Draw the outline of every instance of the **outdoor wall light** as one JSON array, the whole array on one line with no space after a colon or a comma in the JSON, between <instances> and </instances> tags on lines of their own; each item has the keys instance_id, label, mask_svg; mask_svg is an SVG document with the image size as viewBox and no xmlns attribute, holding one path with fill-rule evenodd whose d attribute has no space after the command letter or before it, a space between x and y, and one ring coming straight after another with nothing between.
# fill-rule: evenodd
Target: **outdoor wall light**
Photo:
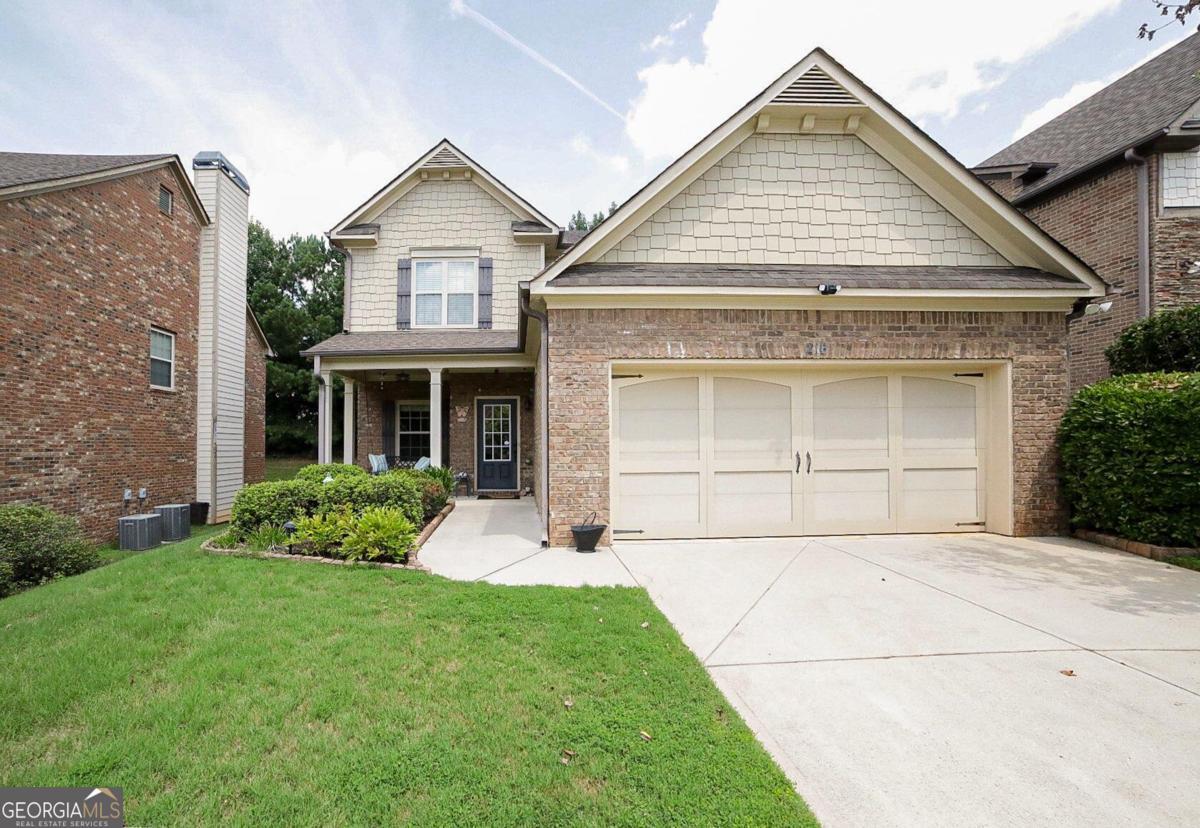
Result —
<instances>
[{"instance_id":1,"label":"outdoor wall light","mask_svg":"<svg viewBox=\"0 0 1200 828\"><path fill-rule=\"evenodd\" d=\"M1107 312L1112 309L1113 301L1105 301L1098 303L1090 303L1084 307L1084 315L1089 316Z\"/></svg>"},{"instance_id":2,"label":"outdoor wall light","mask_svg":"<svg viewBox=\"0 0 1200 828\"><path fill-rule=\"evenodd\" d=\"M837 294L840 290L840 284L834 283L822 283L818 285L818 291L820 295L827 296L831 296Z\"/></svg>"}]
</instances>

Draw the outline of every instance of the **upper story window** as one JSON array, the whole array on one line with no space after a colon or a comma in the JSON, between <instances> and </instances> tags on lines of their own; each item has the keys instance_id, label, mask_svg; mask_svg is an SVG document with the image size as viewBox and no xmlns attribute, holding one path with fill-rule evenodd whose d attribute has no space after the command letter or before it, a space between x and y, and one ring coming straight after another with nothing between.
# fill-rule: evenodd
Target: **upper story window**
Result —
<instances>
[{"instance_id":1,"label":"upper story window","mask_svg":"<svg viewBox=\"0 0 1200 828\"><path fill-rule=\"evenodd\" d=\"M478 318L478 260L474 258L449 258L443 259L422 258L413 260L413 327L476 327Z\"/></svg>"},{"instance_id":2,"label":"upper story window","mask_svg":"<svg viewBox=\"0 0 1200 828\"><path fill-rule=\"evenodd\" d=\"M1200 152L1163 153L1162 192L1162 203L1164 208L1183 207L1200 207Z\"/></svg>"},{"instance_id":3,"label":"upper story window","mask_svg":"<svg viewBox=\"0 0 1200 828\"><path fill-rule=\"evenodd\" d=\"M174 390L175 338L173 333L151 326L150 333L150 387L166 390Z\"/></svg>"},{"instance_id":4,"label":"upper story window","mask_svg":"<svg viewBox=\"0 0 1200 828\"><path fill-rule=\"evenodd\" d=\"M173 195L172 191L165 187L160 185L158 197L158 204L160 211L167 215L171 215L173 211Z\"/></svg>"}]
</instances>

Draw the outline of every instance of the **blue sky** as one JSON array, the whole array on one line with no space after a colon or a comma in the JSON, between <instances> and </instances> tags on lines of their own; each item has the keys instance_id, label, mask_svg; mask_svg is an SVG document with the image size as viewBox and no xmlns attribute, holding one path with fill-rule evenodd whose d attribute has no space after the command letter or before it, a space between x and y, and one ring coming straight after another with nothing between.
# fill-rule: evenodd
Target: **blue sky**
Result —
<instances>
[{"instance_id":1,"label":"blue sky","mask_svg":"<svg viewBox=\"0 0 1200 828\"><path fill-rule=\"evenodd\" d=\"M204 2L9 2L0 5L0 150L100 153L176 152L187 161L199 150L220 149L242 168L252 184L251 211L276 232L322 233L444 135L561 224L579 207L590 213L623 199L817 44L825 48L967 164L975 163L1193 30L1170 27L1151 43L1135 38L1139 23L1155 20L1151 0L1009 0L1001 5L937 0L827 2L775 0L502 2L498 0L416 0L412 2L259 4Z\"/></svg>"}]
</instances>

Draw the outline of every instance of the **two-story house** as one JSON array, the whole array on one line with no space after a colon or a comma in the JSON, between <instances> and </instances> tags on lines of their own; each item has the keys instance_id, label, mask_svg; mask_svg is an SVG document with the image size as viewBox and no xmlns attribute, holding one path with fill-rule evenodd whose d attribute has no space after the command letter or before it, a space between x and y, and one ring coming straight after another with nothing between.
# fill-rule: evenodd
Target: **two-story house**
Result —
<instances>
[{"instance_id":1,"label":"two-story house","mask_svg":"<svg viewBox=\"0 0 1200 828\"><path fill-rule=\"evenodd\" d=\"M118 517L168 503L208 502L210 521L227 520L232 498L244 482L255 482L263 476L266 341L245 300L248 188L245 178L219 153L200 153L193 161L191 178L177 155L72 155L0 152L0 471L0 502L40 503L79 520L87 535L99 541L115 538Z\"/></svg>"},{"instance_id":2,"label":"two-story house","mask_svg":"<svg viewBox=\"0 0 1200 828\"><path fill-rule=\"evenodd\" d=\"M1072 385L1077 388L1108 376L1104 351L1130 323L1160 310L1200 302L1200 34L1192 35L972 168L976 174L1094 268L1112 288L1105 311L1072 316L1069 338Z\"/></svg>"},{"instance_id":3,"label":"two-story house","mask_svg":"<svg viewBox=\"0 0 1200 828\"><path fill-rule=\"evenodd\" d=\"M345 331L308 351L325 389L320 408L320 458L332 460L331 379L347 380L345 461L364 462L367 453L430 459L471 475L479 492L534 491L551 545L569 544L571 526L595 511L613 538L709 537L982 530L1010 534L1054 533L1063 525L1056 480L1055 430L1068 398L1067 317L1108 292L1095 274L826 53L815 50L716 128L582 238L573 237L455 146L443 140L334 227L328 235L347 255Z\"/></svg>"}]
</instances>

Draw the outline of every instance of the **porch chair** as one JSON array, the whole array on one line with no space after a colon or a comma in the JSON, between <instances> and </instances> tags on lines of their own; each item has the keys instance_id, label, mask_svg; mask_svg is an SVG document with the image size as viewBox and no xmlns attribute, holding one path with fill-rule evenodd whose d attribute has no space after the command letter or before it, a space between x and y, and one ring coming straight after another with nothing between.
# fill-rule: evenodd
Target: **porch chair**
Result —
<instances>
[{"instance_id":1,"label":"porch chair","mask_svg":"<svg viewBox=\"0 0 1200 828\"><path fill-rule=\"evenodd\" d=\"M371 469L371 474L377 475L387 472L389 468L386 455L367 454Z\"/></svg>"}]
</instances>

